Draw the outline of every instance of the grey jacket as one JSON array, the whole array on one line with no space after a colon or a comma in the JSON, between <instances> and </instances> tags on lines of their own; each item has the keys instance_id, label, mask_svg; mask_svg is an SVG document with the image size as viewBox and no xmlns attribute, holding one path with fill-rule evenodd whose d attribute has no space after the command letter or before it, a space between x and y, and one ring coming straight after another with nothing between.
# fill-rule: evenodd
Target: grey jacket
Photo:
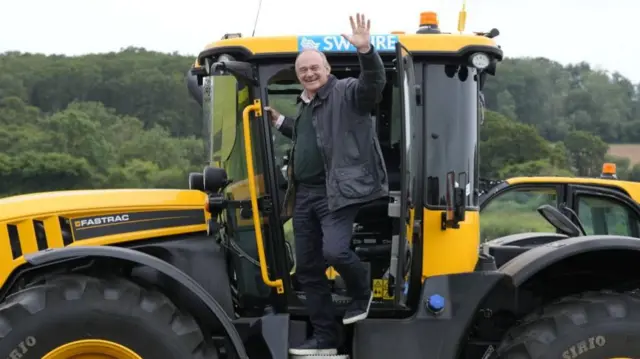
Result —
<instances>
[{"instance_id":1,"label":"grey jacket","mask_svg":"<svg viewBox=\"0 0 640 359\"><path fill-rule=\"evenodd\" d=\"M358 53L361 70L359 78L338 79L330 74L328 82L316 93L318 98L313 107L312 121L316 131L318 145L324 158L326 177L326 187L329 210L334 211L350 205L362 204L388 195L388 177L380 146L370 113L375 106L381 99L386 82L385 70L380 56L371 45L371 52L364 54ZM294 141L289 162L288 174L289 184L285 195L283 216L292 216L296 184L292 181L293 171L293 158L295 147L295 122L299 118L302 107L298 106L298 114L294 117L286 117L278 128L280 132Z\"/></svg>"}]
</instances>

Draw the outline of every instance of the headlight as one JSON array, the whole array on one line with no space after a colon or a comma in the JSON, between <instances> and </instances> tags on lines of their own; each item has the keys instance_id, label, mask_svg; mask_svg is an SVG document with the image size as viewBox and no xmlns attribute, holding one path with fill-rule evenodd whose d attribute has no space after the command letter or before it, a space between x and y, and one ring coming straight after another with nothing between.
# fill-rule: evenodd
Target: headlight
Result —
<instances>
[{"instance_id":1,"label":"headlight","mask_svg":"<svg viewBox=\"0 0 640 359\"><path fill-rule=\"evenodd\" d=\"M482 70L486 68L490 65L490 61L491 61L488 55L484 53L476 53L472 55L471 54L470 60L471 64L478 70Z\"/></svg>"}]
</instances>

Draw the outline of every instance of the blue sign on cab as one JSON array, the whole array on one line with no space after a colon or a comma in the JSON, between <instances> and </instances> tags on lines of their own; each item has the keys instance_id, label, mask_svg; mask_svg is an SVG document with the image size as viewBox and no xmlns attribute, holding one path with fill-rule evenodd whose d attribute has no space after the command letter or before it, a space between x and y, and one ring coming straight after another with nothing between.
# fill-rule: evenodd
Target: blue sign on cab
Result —
<instances>
[{"instance_id":1,"label":"blue sign on cab","mask_svg":"<svg viewBox=\"0 0 640 359\"><path fill-rule=\"evenodd\" d=\"M307 48L314 48L320 51L327 52L352 52L356 51L355 47L351 44L341 35L312 35L308 36L298 36L298 50L301 51ZM398 41L398 36L394 34L386 34L384 35L371 35L371 42L376 50L380 52L391 52L395 51L395 46Z\"/></svg>"}]
</instances>

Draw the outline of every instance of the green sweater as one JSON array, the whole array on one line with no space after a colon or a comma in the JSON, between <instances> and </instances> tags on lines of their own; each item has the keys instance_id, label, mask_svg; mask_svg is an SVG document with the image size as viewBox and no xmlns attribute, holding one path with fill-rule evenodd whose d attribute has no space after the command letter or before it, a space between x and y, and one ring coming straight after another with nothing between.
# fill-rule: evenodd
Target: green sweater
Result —
<instances>
[{"instance_id":1,"label":"green sweater","mask_svg":"<svg viewBox=\"0 0 640 359\"><path fill-rule=\"evenodd\" d=\"M294 162L293 167L295 181L305 184L320 185L325 183L325 177L324 160L321 151L317 144L316 133L312 120L312 114L313 102L307 104L303 104L303 108L299 118L295 123L296 129L296 140L293 157Z\"/></svg>"}]
</instances>

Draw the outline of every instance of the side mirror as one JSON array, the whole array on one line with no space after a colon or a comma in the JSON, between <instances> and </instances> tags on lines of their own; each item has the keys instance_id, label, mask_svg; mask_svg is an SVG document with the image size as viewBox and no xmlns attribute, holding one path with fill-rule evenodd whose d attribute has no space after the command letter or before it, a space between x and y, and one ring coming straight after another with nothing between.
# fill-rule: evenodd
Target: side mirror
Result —
<instances>
[{"instance_id":1,"label":"side mirror","mask_svg":"<svg viewBox=\"0 0 640 359\"><path fill-rule=\"evenodd\" d=\"M572 223L575 223L576 225L585 236L587 234L583 224L576 212L572 209L563 203L558 208L562 214L570 214L576 220Z\"/></svg>"},{"instance_id":2,"label":"side mirror","mask_svg":"<svg viewBox=\"0 0 640 359\"><path fill-rule=\"evenodd\" d=\"M204 186L204 177L203 173L191 172L193 173L189 173L188 181L189 183L189 189L192 190L196 190L204 192L205 191Z\"/></svg>"},{"instance_id":3,"label":"side mirror","mask_svg":"<svg viewBox=\"0 0 640 359\"><path fill-rule=\"evenodd\" d=\"M500 35L500 31L496 28L492 28L489 32L473 32L477 35L480 36L484 36L490 38L494 38Z\"/></svg>"},{"instance_id":4,"label":"side mirror","mask_svg":"<svg viewBox=\"0 0 640 359\"><path fill-rule=\"evenodd\" d=\"M582 229L572 222L567 216L563 214L555 207L548 204L544 204L537 208L538 211L547 221L561 232L571 237L576 237L586 235L583 229Z\"/></svg>"},{"instance_id":5,"label":"side mirror","mask_svg":"<svg viewBox=\"0 0 640 359\"><path fill-rule=\"evenodd\" d=\"M226 171L224 169L216 167L206 166L203 171L202 178L203 176L203 187L206 192L217 193L221 191L228 185L232 182L228 180Z\"/></svg>"},{"instance_id":6,"label":"side mirror","mask_svg":"<svg viewBox=\"0 0 640 359\"><path fill-rule=\"evenodd\" d=\"M211 71L212 75L223 75L230 74L237 78L238 80L248 84L255 85L259 84L255 76L254 69L252 65L248 62L236 61L222 61L213 63L211 67Z\"/></svg>"},{"instance_id":7,"label":"side mirror","mask_svg":"<svg viewBox=\"0 0 640 359\"><path fill-rule=\"evenodd\" d=\"M464 187L460 187L459 183L456 180L454 171L447 173L446 186L446 211L442 213L442 218L441 229L452 228L456 229L460 227L459 223L465 220L466 216L466 192ZM465 180L461 183L466 183L466 177Z\"/></svg>"},{"instance_id":8,"label":"side mirror","mask_svg":"<svg viewBox=\"0 0 640 359\"><path fill-rule=\"evenodd\" d=\"M489 38L494 38L500 35L500 33L498 29L496 28L492 28L485 36Z\"/></svg>"}]
</instances>

